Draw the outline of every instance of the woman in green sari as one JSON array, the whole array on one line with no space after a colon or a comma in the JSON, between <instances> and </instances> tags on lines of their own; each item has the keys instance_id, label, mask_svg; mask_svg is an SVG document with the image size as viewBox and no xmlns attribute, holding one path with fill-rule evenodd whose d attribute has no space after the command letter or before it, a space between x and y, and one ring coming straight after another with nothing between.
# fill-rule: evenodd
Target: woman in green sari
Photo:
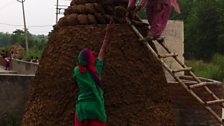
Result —
<instances>
[{"instance_id":1,"label":"woman in green sari","mask_svg":"<svg viewBox=\"0 0 224 126\"><path fill-rule=\"evenodd\" d=\"M74 68L73 77L76 77L76 81L79 89L79 93L77 102L76 103L76 110L74 118L75 126L106 126L106 116L104 104L104 100L102 87L101 78L102 80L101 71L102 73L103 59L105 54L105 50L109 43L108 39L111 25L111 23L107 25L105 37L99 53L97 58L96 58L91 50L87 48L83 49L80 53L78 57L78 64L79 65Z\"/></svg>"}]
</instances>

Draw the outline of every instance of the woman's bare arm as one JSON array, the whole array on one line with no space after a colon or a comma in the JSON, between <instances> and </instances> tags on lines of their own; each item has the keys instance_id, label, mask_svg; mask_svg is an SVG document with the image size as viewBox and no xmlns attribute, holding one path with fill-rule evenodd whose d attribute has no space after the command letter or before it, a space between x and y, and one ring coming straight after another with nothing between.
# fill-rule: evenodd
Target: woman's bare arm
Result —
<instances>
[{"instance_id":1,"label":"woman's bare arm","mask_svg":"<svg viewBox=\"0 0 224 126\"><path fill-rule=\"evenodd\" d=\"M106 31L102 46L101 47L100 51L98 55L98 59L103 60L105 53L105 51L109 44L109 36L111 29L112 22L109 23L111 24L107 24Z\"/></svg>"}]
</instances>

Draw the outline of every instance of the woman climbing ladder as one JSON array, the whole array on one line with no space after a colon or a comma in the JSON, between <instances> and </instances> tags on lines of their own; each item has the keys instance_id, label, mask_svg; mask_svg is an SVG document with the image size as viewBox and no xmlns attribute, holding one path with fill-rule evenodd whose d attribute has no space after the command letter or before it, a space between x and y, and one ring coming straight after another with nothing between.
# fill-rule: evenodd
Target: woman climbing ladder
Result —
<instances>
[{"instance_id":1,"label":"woman climbing ladder","mask_svg":"<svg viewBox=\"0 0 224 126\"><path fill-rule=\"evenodd\" d=\"M165 28L170 15L171 9L172 6L176 12L179 13L180 13L180 9L178 3L177 4L176 0L141 0L139 4L136 6L135 10L136 12L140 10L143 7L145 7L146 11L147 18L150 26L149 25L149 29L147 39L153 40L155 39L159 39L160 36ZM128 7L127 6L128 11L132 10L132 8L134 8L136 1L137 0L129 0Z\"/></svg>"}]
</instances>

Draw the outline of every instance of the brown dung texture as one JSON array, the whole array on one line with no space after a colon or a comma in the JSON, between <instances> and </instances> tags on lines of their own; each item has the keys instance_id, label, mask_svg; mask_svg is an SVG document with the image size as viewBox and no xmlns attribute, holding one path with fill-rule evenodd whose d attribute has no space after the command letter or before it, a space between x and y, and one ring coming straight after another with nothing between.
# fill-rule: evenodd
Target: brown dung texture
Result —
<instances>
[{"instance_id":1,"label":"brown dung texture","mask_svg":"<svg viewBox=\"0 0 224 126\"><path fill-rule=\"evenodd\" d=\"M128 25L122 24L117 24L112 29L110 36L110 43L106 53L102 74L105 94L104 93L106 111L108 119L107 126L175 126L175 117L170 105L167 89L168 85L166 82L164 73L161 65L146 48L143 43L138 40L138 38ZM26 109L22 122L22 126L74 126L73 121L73 117L75 109L75 102L78 95L78 91L75 80L72 76L74 66L77 65L77 57L80 51L84 48L91 48L96 54L98 53L104 37L106 25L77 25L58 28L51 33L48 44L44 50L44 52L34 80L32 86L27 104Z\"/></svg>"},{"instance_id":2,"label":"brown dung texture","mask_svg":"<svg viewBox=\"0 0 224 126\"><path fill-rule=\"evenodd\" d=\"M65 8L64 14L65 16L60 19L58 23L55 27L56 28L64 26L87 25L92 24L104 24L109 23L112 18L116 23L125 23L125 15L126 11L127 1L121 0L72 0L71 4L70 5L66 10Z\"/></svg>"}]
</instances>

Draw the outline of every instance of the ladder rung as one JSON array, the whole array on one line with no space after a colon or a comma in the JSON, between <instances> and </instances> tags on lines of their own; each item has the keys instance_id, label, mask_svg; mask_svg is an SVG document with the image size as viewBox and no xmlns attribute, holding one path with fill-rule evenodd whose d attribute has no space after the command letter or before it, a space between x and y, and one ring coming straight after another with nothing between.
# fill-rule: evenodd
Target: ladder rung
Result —
<instances>
[{"instance_id":1,"label":"ladder rung","mask_svg":"<svg viewBox=\"0 0 224 126\"><path fill-rule=\"evenodd\" d=\"M176 57L179 55L176 53L169 53L171 54L167 54L159 55L161 54L158 55L160 59L161 58L174 57Z\"/></svg>"},{"instance_id":2,"label":"ladder rung","mask_svg":"<svg viewBox=\"0 0 224 126\"><path fill-rule=\"evenodd\" d=\"M224 101L224 99L218 99L216 100L215 100L204 102L208 105L220 103L223 103Z\"/></svg>"},{"instance_id":3,"label":"ladder rung","mask_svg":"<svg viewBox=\"0 0 224 126\"><path fill-rule=\"evenodd\" d=\"M190 89L195 88L208 85L208 82L201 82L201 83L190 85L189 84L189 88L192 88Z\"/></svg>"},{"instance_id":4,"label":"ladder rung","mask_svg":"<svg viewBox=\"0 0 224 126\"><path fill-rule=\"evenodd\" d=\"M185 71L189 71L193 68L189 67L188 68L184 68L176 70L172 70L173 74L174 73Z\"/></svg>"}]
</instances>

